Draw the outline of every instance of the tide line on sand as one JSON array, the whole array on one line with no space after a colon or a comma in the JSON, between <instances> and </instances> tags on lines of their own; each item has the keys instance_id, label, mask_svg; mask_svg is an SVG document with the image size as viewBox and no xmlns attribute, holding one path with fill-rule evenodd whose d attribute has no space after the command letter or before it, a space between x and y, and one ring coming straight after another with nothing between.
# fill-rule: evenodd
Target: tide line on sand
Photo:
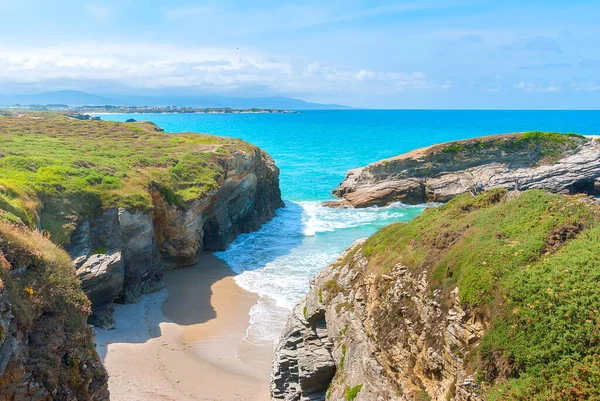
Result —
<instances>
[{"instance_id":1,"label":"tide line on sand","mask_svg":"<svg viewBox=\"0 0 600 401\"><path fill-rule=\"evenodd\" d=\"M116 328L112 330L99 330L95 340L96 347L109 373L109 389L112 401L193 400L256 401L269 400L268 384L273 354L272 343L252 344L244 340L249 323L249 310L258 302L258 296L242 289L237 285L227 264L210 253L202 253L199 263L195 266L165 272L165 290L145 296L138 304L117 305L115 309Z\"/></svg>"}]
</instances>

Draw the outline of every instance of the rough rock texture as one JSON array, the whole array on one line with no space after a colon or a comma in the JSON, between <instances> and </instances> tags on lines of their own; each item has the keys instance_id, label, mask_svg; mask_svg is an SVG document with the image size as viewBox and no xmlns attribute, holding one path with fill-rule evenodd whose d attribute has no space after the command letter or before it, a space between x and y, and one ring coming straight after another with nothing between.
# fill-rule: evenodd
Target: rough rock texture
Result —
<instances>
[{"instance_id":1,"label":"rough rock texture","mask_svg":"<svg viewBox=\"0 0 600 401\"><path fill-rule=\"evenodd\" d=\"M336 366L332 354L333 343L329 339L327 329L323 315L319 313L313 314L311 323L307 321L303 314L305 304L301 303L294 308L283 331L275 363L277 369L273 374L271 387L274 399L299 400L319 400L324 398L329 385L335 374Z\"/></svg>"},{"instance_id":2,"label":"rough rock texture","mask_svg":"<svg viewBox=\"0 0 600 401\"><path fill-rule=\"evenodd\" d=\"M162 287L163 265L158 255L158 249L154 233L151 213L132 213L120 208L114 208L105 211L98 216L82 221L72 235L68 249L73 259L84 290L92 302L93 313L89 322L101 328L114 328L114 320L112 316L112 303L116 298L121 302L137 302L142 294L151 292Z\"/></svg>"},{"instance_id":3,"label":"rough rock texture","mask_svg":"<svg viewBox=\"0 0 600 401\"><path fill-rule=\"evenodd\" d=\"M135 213L119 208L118 218L122 241L122 252L125 269L125 276L123 288L120 298L121 302L138 302L142 294L153 292L163 287L162 279L163 273L163 265L158 253L158 247L154 232L152 213Z\"/></svg>"},{"instance_id":4,"label":"rough rock texture","mask_svg":"<svg viewBox=\"0 0 600 401\"><path fill-rule=\"evenodd\" d=\"M383 206L399 201L408 204L417 204L429 202L445 202L457 195L469 192L474 194L494 188L501 188L521 190L539 188L558 193L562 192L571 193L586 192L592 194L597 191L597 180L600 176L600 141L571 135L561 142L527 139L527 132L478 138L447 143L420 149L395 157L374 163L362 168L349 170L344 181L333 192L341 201L326 202L327 206L340 207L348 206L355 207Z\"/></svg>"},{"instance_id":5,"label":"rough rock texture","mask_svg":"<svg viewBox=\"0 0 600 401\"><path fill-rule=\"evenodd\" d=\"M238 234L254 231L274 216L276 209L283 206L278 181L279 171L270 157L264 152L256 148L251 156L242 152L236 152L233 157L226 161L225 174L220 180L219 187L207 196L190 202L183 208L168 204L158 191L153 191L152 195L155 206L154 225L161 257L169 267L192 265L197 262L199 252L205 249L211 251L224 250L227 246Z\"/></svg>"},{"instance_id":6,"label":"rough rock texture","mask_svg":"<svg viewBox=\"0 0 600 401\"><path fill-rule=\"evenodd\" d=\"M219 179L219 186L206 196L178 205L167 202L159 189L152 190L153 210L145 213L116 208L105 210L100 215L80 221L72 235L68 249L74 261L85 290L93 305L93 314L90 322L104 328L113 327L112 302L137 302L142 294L153 292L161 288L164 269L192 265L197 262L199 252L204 249L214 251L224 249L238 234L255 230L274 216L276 209L283 206L279 186L279 171L268 154L257 148L247 152L235 151L232 156L223 161L225 174ZM120 265L112 258L120 254Z\"/></svg>"},{"instance_id":7,"label":"rough rock texture","mask_svg":"<svg viewBox=\"0 0 600 401\"><path fill-rule=\"evenodd\" d=\"M104 401L110 399L107 387L107 375L93 345L93 331L85 324L86 312L89 302L84 296L72 269L68 256L41 235L0 223L0 400L21 401ZM49 276L53 280L51 288L48 284Z\"/></svg>"},{"instance_id":8,"label":"rough rock texture","mask_svg":"<svg viewBox=\"0 0 600 401\"><path fill-rule=\"evenodd\" d=\"M89 323L99 327L108 328L114 327L114 319L112 315L112 304L115 298L119 295L123 288L124 278L124 273L123 264L120 252L115 252L111 254L95 254L89 257L80 268L77 269L76 273L81 282L83 290L93 302L93 307L92 314L89 319Z\"/></svg>"},{"instance_id":9,"label":"rough rock texture","mask_svg":"<svg viewBox=\"0 0 600 401\"><path fill-rule=\"evenodd\" d=\"M460 307L457 291L453 292L454 302L447 312L429 295L426 275L397 266L388 274L377 280L372 276L360 277L368 262L360 251L363 241L357 241L348 251L316 277L306 298L294 309L277 344L271 384L272 397L277 400L346 400L354 389L356 400L402 400L481 401L476 381L464 367L465 349L477 346L487 325ZM388 328L381 331L381 315L387 316L386 311L395 322ZM410 308L396 310L397 300L410 299ZM381 333L394 331L394 338L402 341L387 342ZM335 375L332 374L331 363L335 363ZM350 269L349 262L352 258L354 267ZM387 300L386 305L379 302L383 298ZM387 292L382 298L380 290Z\"/></svg>"}]
</instances>

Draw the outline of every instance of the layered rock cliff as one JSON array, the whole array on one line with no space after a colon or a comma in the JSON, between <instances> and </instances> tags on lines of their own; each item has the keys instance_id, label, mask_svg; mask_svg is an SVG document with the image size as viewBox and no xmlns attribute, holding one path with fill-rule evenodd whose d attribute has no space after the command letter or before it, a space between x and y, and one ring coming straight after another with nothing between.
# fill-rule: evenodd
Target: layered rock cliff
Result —
<instances>
[{"instance_id":1,"label":"layered rock cliff","mask_svg":"<svg viewBox=\"0 0 600 401\"><path fill-rule=\"evenodd\" d=\"M283 205L279 188L279 171L270 156L258 148L240 140L199 134L166 134L152 123L118 123L72 119L62 115L44 113L8 114L0 118L0 399L15 401L108 401L107 376L93 345L93 328L85 322L105 328L113 327L112 302L137 302L142 294L160 289L165 269L196 264L201 250L222 250L239 234L257 229L275 215L275 210Z\"/></svg>"},{"instance_id":2,"label":"layered rock cliff","mask_svg":"<svg viewBox=\"0 0 600 401\"><path fill-rule=\"evenodd\" d=\"M240 140L193 133L166 134L152 123L119 123L99 121L83 121L47 113L0 116L0 209L32 228L48 232L52 240L67 249L73 260L84 290L92 302L91 324L106 328L113 327L112 302L137 302L142 294L160 289L165 269L196 264L201 250L223 250L238 234L255 230L274 216L276 209L283 206L279 186L279 171L270 156L260 149Z\"/></svg>"},{"instance_id":3,"label":"layered rock cliff","mask_svg":"<svg viewBox=\"0 0 600 401\"><path fill-rule=\"evenodd\" d=\"M90 303L82 291L67 254L39 233L33 232L20 225L0 221L0 399L15 401L42 401L53 400L76 401L99 401L108 400L107 375L95 350L92 338L92 331L85 322L90 309Z\"/></svg>"},{"instance_id":4,"label":"layered rock cliff","mask_svg":"<svg viewBox=\"0 0 600 401\"><path fill-rule=\"evenodd\" d=\"M598 256L600 211L594 200L583 197L552 195L544 191L510 192L496 190L477 197L464 195L439 208L428 210L411 222L390 225L369 239L358 241L312 281L309 293L294 309L277 344L271 386L274 400L400 400L404 401L555 400L589 399L597 394L600 360L595 325L600 324L600 296L594 289L600 282L600 260Z\"/></svg>"},{"instance_id":5,"label":"layered rock cliff","mask_svg":"<svg viewBox=\"0 0 600 401\"><path fill-rule=\"evenodd\" d=\"M600 144L598 140L571 134L529 132L477 138L446 143L420 149L395 157L377 162L364 167L348 171L344 181L332 193L342 200L326 203L331 206L349 206L356 207L383 206L399 201L408 204L417 204L431 202L445 202L457 195L468 192L474 194L496 188L502 188L514 190L545 189L554 192L576 193L583 192L591 194L597 192L600 186L597 181L600 176Z\"/></svg>"},{"instance_id":6,"label":"layered rock cliff","mask_svg":"<svg viewBox=\"0 0 600 401\"><path fill-rule=\"evenodd\" d=\"M217 251L222 250L239 234L256 230L275 215L275 210L283 206L278 183L278 170L271 158L263 151L255 147L251 153L237 152L231 157L223 160L224 174L219 180L219 186L208 194L178 205L168 202L159 189L150 189L154 208L143 212L131 212L123 208L113 208L102 211L99 215L77 222L77 227L71 236L68 248L75 262L84 290L92 301L93 310L89 323L106 328L113 327L112 308L113 301L130 303L137 302L142 294L153 292L162 287L162 277L165 269L194 265L201 250Z\"/></svg>"}]
</instances>

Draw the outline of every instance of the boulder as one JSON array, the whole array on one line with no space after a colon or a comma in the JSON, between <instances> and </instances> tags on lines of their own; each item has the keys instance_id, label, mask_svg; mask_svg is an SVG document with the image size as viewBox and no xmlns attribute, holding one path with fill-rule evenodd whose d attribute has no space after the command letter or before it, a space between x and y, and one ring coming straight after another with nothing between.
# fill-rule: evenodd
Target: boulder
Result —
<instances>
[{"instance_id":1,"label":"boulder","mask_svg":"<svg viewBox=\"0 0 600 401\"><path fill-rule=\"evenodd\" d=\"M124 281L124 272L123 263L120 252L116 252L111 254L96 254L89 257L82 266L77 269L76 273L82 284L82 288L92 303L92 314L89 319L89 323L102 328L114 328L114 323L112 303L122 290Z\"/></svg>"}]
</instances>

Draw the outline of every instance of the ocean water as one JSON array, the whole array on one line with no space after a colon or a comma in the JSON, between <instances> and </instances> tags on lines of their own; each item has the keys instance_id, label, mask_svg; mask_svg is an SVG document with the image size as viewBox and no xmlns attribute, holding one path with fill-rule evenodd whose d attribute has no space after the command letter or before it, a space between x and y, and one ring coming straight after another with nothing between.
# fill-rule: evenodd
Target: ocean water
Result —
<instances>
[{"instance_id":1,"label":"ocean water","mask_svg":"<svg viewBox=\"0 0 600 401\"><path fill-rule=\"evenodd\" d=\"M295 114L186 114L100 115L105 120L124 121L129 118L152 120L168 132L193 131L240 138L257 145L270 153L281 170L280 183L286 207L278 210L276 217L255 233L241 235L223 252L216 253L237 272L236 281L242 287L260 295L260 302L252 308L247 339L252 342L271 342L276 338L288 312L306 292L311 278L334 259L356 239L369 236L381 227L396 221L408 221L420 213L424 207L397 204L382 208L352 209L331 209L320 206L321 201L333 199L331 192L343 179L347 170L420 147L453 140L499 133L536 130L580 133L587 135L600 134L600 111L438 111L430 110L408 111L348 110L344 111L308 111Z\"/></svg>"}]
</instances>

